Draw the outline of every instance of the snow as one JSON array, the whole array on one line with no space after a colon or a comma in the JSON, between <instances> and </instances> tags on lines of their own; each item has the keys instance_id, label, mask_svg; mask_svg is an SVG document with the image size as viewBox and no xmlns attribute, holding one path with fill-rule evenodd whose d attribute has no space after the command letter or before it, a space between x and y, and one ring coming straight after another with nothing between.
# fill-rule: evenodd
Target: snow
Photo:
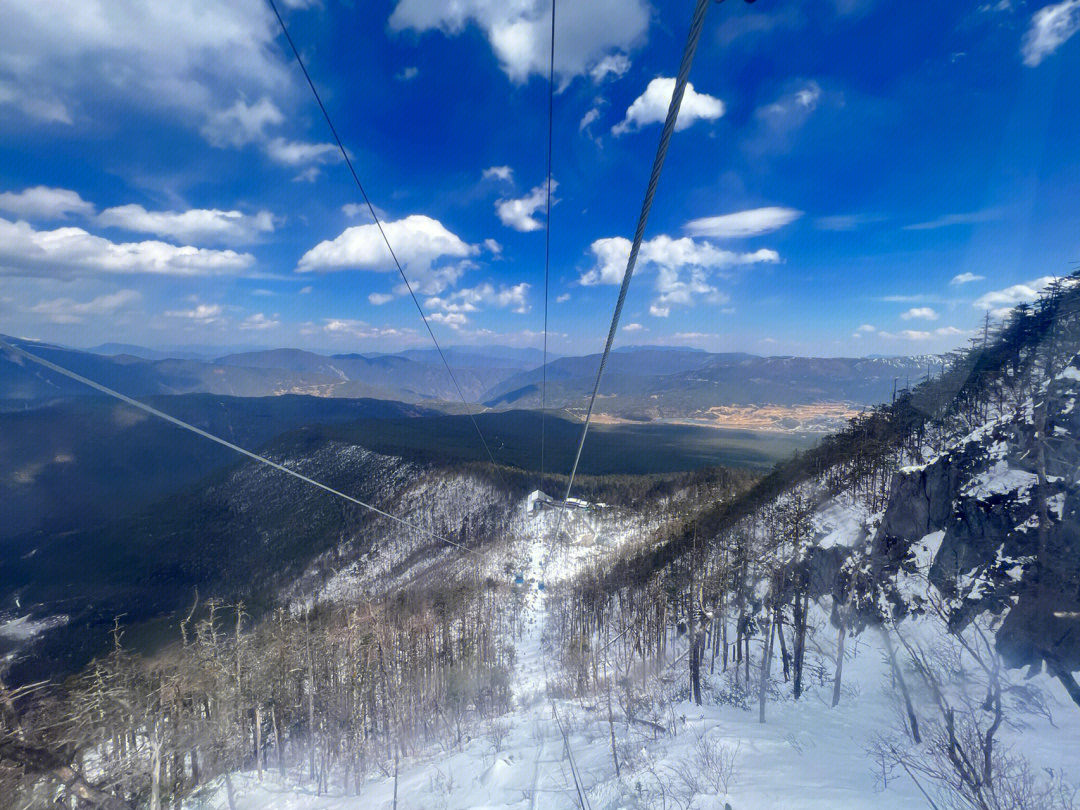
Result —
<instances>
[{"instance_id":1,"label":"snow","mask_svg":"<svg viewBox=\"0 0 1080 810\"><path fill-rule=\"evenodd\" d=\"M37 620L33 619L28 615L0 622L0 638L16 641L27 641L44 632L65 625L69 619L67 615L57 615Z\"/></svg>"},{"instance_id":2,"label":"snow","mask_svg":"<svg viewBox=\"0 0 1080 810\"><path fill-rule=\"evenodd\" d=\"M814 527L818 535L817 544L823 548L838 546L852 548L867 536L869 525L875 521L869 510L864 504L845 493L830 500L814 515Z\"/></svg>"},{"instance_id":3,"label":"snow","mask_svg":"<svg viewBox=\"0 0 1080 810\"><path fill-rule=\"evenodd\" d=\"M752 710L721 701L732 691L732 671L709 673L708 655L704 667L705 706L687 702L686 638L672 640L662 677L650 680L646 694L662 733L629 721L615 708L614 729L622 772L615 776L606 703L602 697L577 701L550 697L547 688L554 652L544 643L548 600L558 598L558 586L618 550L649 536L665 520L660 508L650 516L618 509L540 508L551 499L538 489L510 509L506 537L519 599L521 633L514 639L513 709L501 718L475 723L459 750L427 749L401 761L396 788L399 810L537 810L578 808L573 761L592 810L619 810L662 806L696 810L731 806L737 810L851 810L876 807L910 810L927 806L916 785L901 773L884 779L868 749L876 736L896 727L898 711L882 637L872 630L850 637L845 655L843 690L839 706L830 706L837 650L826 609L813 605L813 621L822 630L813 636L805 695L796 703L776 664L764 725L758 722L756 698ZM372 770L357 795L345 795L339 783L323 793L267 771L261 783L253 772L233 775L235 810L390 810L396 793L394 776ZM1080 783L1080 714L1057 682L1040 673L1031 680L1051 696L1052 718L1027 713L999 732L1001 743L1023 753L1037 769L1063 773L1072 784ZM959 441L987 443L987 469L971 477L964 494L980 498L1010 494L1024 497L1037 482L1035 474L1008 466L1008 443L992 437L996 422L990 422ZM817 545L854 548L873 532L881 517L858 499L844 493L821 504L813 518ZM656 790L677 791L681 774L699 772L694 753L703 742L736 756L728 794L700 784L696 797L660 804ZM383 576L393 565L374 553L332 579L318 598L335 600L355 597L373 569ZM901 591L927 590L926 576L946 534L935 530L911 545L915 571L902 574ZM939 620L926 615L903 621L905 637L933 649L945 633ZM226 787L218 780L188 808L228 809ZM912 675L909 684L918 713L929 720L934 717L933 699ZM1028 558L1008 558L1000 548L995 562L1012 580L1021 578ZM468 509L492 505L493 492L476 484ZM971 598L986 584L981 571L973 571L961 584ZM427 483L414 484L412 503L439 502ZM1055 496L1049 507L1059 519L1065 504ZM565 743L555 712L568 732ZM1007 673L1019 682L1024 673Z\"/></svg>"},{"instance_id":4,"label":"snow","mask_svg":"<svg viewBox=\"0 0 1080 810\"><path fill-rule=\"evenodd\" d=\"M963 494L983 499L993 495L1003 495L1016 492L1019 498L1024 498L1037 483L1038 479L1036 475L1030 472L1011 468L1006 460L1000 459L994 462L987 471L974 476L969 484L963 489Z\"/></svg>"}]
</instances>

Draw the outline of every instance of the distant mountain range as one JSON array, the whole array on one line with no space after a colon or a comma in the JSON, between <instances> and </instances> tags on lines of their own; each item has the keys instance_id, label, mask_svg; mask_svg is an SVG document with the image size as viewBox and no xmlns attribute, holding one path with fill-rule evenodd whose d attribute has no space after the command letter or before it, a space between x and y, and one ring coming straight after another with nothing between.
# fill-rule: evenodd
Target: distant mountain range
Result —
<instances>
[{"instance_id":1,"label":"distant mountain range","mask_svg":"<svg viewBox=\"0 0 1080 810\"><path fill-rule=\"evenodd\" d=\"M49 360L131 396L201 393L245 397L299 394L336 398L368 398L460 408L460 395L489 409L540 408L546 375L548 408L576 410L585 406L593 387L600 354L554 358L543 369L540 350L503 347L448 347L444 351L457 383L450 379L435 349L410 349L397 354L323 354L297 349L270 349L227 354L215 358L163 357L153 350L119 344L98 347L102 353L70 349L48 344L13 340ZM652 420L717 420L721 408L743 409L766 405L799 410L821 403L841 403L855 410L890 399L894 389L919 381L940 366L934 356L846 358L763 357L745 353L711 353L691 348L628 346L611 353L598 400L598 412L610 418L644 422ZM91 393L84 386L19 358L0 355L0 400L16 404ZM808 425L804 414L785 426L824 429L831 425Z\"/></svg>"}]
</instances>

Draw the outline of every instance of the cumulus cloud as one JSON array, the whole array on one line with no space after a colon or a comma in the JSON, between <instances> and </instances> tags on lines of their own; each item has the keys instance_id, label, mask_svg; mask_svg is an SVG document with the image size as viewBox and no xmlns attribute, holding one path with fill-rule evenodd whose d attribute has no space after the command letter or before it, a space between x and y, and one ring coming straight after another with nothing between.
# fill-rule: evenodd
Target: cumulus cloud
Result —
<instances>
[{"instance_id":1,"label":"cumulus cloud","mask_svg":"<svg viewBox=\"0 0 1080 810\"><path fill-rule=\"evenodd\" d=\"M937 312L930 307L914 307L904 312L900 315L901 319L906 320L918 319L929 320L937 320L939 316Z\"/></svg>"},{"instance_id":2,"label":"cumulus cloud","mask_svg":"<svg viewBox=\"0 0 1080 810\"><path fill-rule=\"evenodd\" d=\"M986 293L973 302L973 307L980 310L989 310L994 317L1000 318L1008 314L1010 310L1018 304L1033 301L1055 280L1055 276L1045 276L1030 281Z\"/></svg>"},{"instance_id":3,"label":"cumulus cloud","mask_svg":"<svg viewBox=\"0 0 1080 810\"><path fill-rule=\"evenodd\" d=\"M458 290L445 297L432 296L425 301L427 308L440 310L444 313L465 315L481 311L483 307L508 308L519 314L526 314L529 310L527 296L530 286L527 282L511 286L503 286L497 289L491 283L485 283L473 288ZM463 318L457 325L462 325L467 321Z\"/></svg>"},{"instance_id":4,"label":"cumulus cloud","mask_svg":"<svg viewBox=\"0 0 1080 810\"><path fill-rule=\"evenodd\" d=\"M750 253L738 253L720 249L705 241L696 241L687 237L673 239L666 235L660 235L642 243L638 259L638 269L654 268L657 272L654 288L657 295L650 307L650 313L657 317L668 317L673 305L692 306L697 299L716 304L728 303L729 298L709 282L711 272L736 266L760 263L776 263L781 259L775 250L763 249ZM621 236L595 240L590 247L596 263L578 279L582 286L621 284L632 243Z\"/></svg>"},{"instance_id":5,"label":"cumulus cloud","mask_svg":"<svg viewBox=\"0 0 1080 810\"><path fill-rule=\"evenodd\" d=\"M255 260L252 255L231 250L215 250L185 246L177 246L158 241L117 243L75 227L65 227L50 231L37 230L25 222L13 222L0 218L0 275L69 277L88 274L138 273L181 276L199 276L236 274L252 266Z\"/></svg>"},{"instance_id":6,"label":"cumulus cloud","mask_svg":"<svg viewBox=\"0 0 1080 810\"><path fill-rule=\"evenodd\" d=\"M551 3L546 0L458 0L450 4L439 0L399 0L389 20L391 31L440 31L448 36L460 35L469 25L476 25L485 35L504 72L515 83L525 82L531 74L547 76L549 55ZM618 65L612 58L628 52L644 42L650 19L650 8L646 0L592 0L560 6L556 19L556 43L554 70L564 85L574 78L598 71L601 79L611 74Z\"/></svg>"},{"instance_id":7,"label":"cumulus cloud","mask_svg":"<svg viewBox=\"0 0 1080 810\"><path fill-rule=\"evenodd\" d=\"M556 303L564 303L570 300L571 296L569 293L565 293L556 297Z\"/></svg>"},{"instance_id":8,"label":"cumulus cloud","mask_svg":"<svg viewBox=\"0 0 1080 810\"><path fill-rule=\"evenodd\" d=\"M802 216L802 212L791 208L775 207L765 207L718 216L696 219L685 224L683 228L689 235L716 238L732 238L747 237L775 231L789 224Z\"/></svg>"},{"instance_id":9,"label":"cumulus cloud","mask_svg":"<svg viewBox=\"0 0 1080 810\"><path fill-rule=\"evenodd\" d=\"M613 134L619 135L653 123L661 123L665 120L675 87L675 79L659 77L651 80L644 93L633 102L627 110L624 120L612 128ZM692 83L687 82L683 100L675 127L676 131L684 130L699 120L714 120L720 118L725 112L724 104L720 99L694 91Z\"/></svg>"},{"instance_id":10,"label":"cumulus cloud","mask_svg":"<svg viewBox=\"0 0 1080 810\"><path fill-rule=\"evenodd\" d=\"M380 306L390 302L394 299L393 295L381 293L372 293L368 295L368 299L371 304L375 306Z\"/></svg>"},{"instance_id":11,"label":"cumulus cloud","mask_svg":"<svg viewBox=\"0 0 1080 810\"><path fill-rule=\"evenodd\" d=\"M8 192L0 193L0 209L23 219L63 219L72 214L88 216L94 213L94 205L82 199L80 195L74 191L43 186L37 186L18 192Z\"/></svg>"},{"instance_id":12,"label":"cumulus cloud","mask_svg":"<svg viewBox=\"0 0 1080 810\"><path fill-rule=\"evenodd\" d=\"M68 324L81 323L88 317L111 316L130 308L141 300L141 294L134 290L124 289L110 294L102 295L88 301L79 302L67 297L44 301L30 308L31 312L42 315L49 321L59 324Z\"/></svg>"},{"instance_id":13,"label":"cumulus cloud","mask_svg":"<svg viewBox=\"0 0 1080 810\"><path fill-rule=\"evenodd\" d=\"M630 332L642 331L645 327L639 323L633 322L625 325L621 327L623 331Z\"/></svg>"},{"instance_id":14,"label":"cumulus cloud","mask_svg":"<svg viewBox=\"0 0 1080 810\"><path fill-rule=\"evenodd\" d=\"M462 262L479 251L477 246L466 243L435 219L422 215L412 215L403 219L384 223L383 228L399 260L421 294L437 294L458 280L470 265ZM373 223L350 227L334 239L321 242L302 256L296 269L300 272L327 272L353 270L388 272L396 269L377 226Z\"/></svg>"},{"instance_id":15,"label":"cumulus cloud","mask_svg":"<svg viewBox=\"0 0 1080 810\"><path fill-rule=\"evenodd\" d=\"M410 81L416 78L419 74L419 69L414 66L409 66L399 72L394 76L400 81Z\"/></svg>"},{"instance_id":16,"label":"cumulus cloud","mask_svg":"<svg viewBox=\"0 0 1080 810\"><path fill-rule=\"evenodd\" d=\"M740 265L779 262L779 253L770 249L763 249L750 253L738 253L718 248L705 241L696 241L687 237L674 239L666 235L659 235L650 240L643 241L638 258L638 268L649 266L678 268L694 266L710 270L724 269ZM631 248L631 241L623 237L612 237L595 240L589 247L596 260L595 265L579 277L579 283L584 286L604 284L621 284Z\"/></svg>"},{"instance_id":17,"label":"cumulus cloud","mask_svg":"<svg viewBox=\"0 0 1080 810\"><path fill-rule=\"evenodd\" d=\"M1022 53L1025 65L1032 67L1037 66L1080 30L1080 0L1064 0L1064 2L1048 5L1034 14L1023 42Z\"/></svg>"},{"instance_id":18,"label":"cumulus cloud","mask_svg":"<svg viewBox=\"0 0 1080 810\"><path fill-rule=\"evenodd\" d=\"M542 184L534 187L525 197L513 199L501 199L496 202L495 206L497 214L502 224L515 230L523 232L529 232L539 230L545 226L534 216L538 210L545 206L546 198L546 186ZM556 190L558 183L552 179L551 186L552 194Z\"/></svg>"},{"instance_id":19,"label":"cumulus cloud","mask_svg":"<svg viewBox=\"0 0 1080 810\"><path fill-rule=\"evenodd\" d=\"M970 272L965 272L955 276L951 279L950 284L955 286L983 280L986 278L981 275L977 275Z\"/></svg>"},{"instance_id":20,"label":"cumulus cloud","mask_svg":"<svg viewBox=\"0 0 1080 810\"><path fill-rule=\"evenodd\" d=\"M274 231L274 219L272 214L265 210L249 215L236 210L226 211L218 209L191 209L184 211L149 211L140 205L131 204L106 209L97 216L97 223L102 226L119 228L133 232L151 233L160 236L191 242L208 241L218 243L247 243L255 241L262 235Z\"/></svg>"}]
</instances>

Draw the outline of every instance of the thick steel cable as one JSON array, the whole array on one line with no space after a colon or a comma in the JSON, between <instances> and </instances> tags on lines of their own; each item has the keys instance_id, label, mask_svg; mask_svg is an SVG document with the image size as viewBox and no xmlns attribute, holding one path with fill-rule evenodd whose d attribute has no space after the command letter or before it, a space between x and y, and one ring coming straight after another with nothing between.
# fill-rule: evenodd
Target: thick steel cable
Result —
<instances>
[{"instance_id":1,"label":"thick steel cable","mask_svg":"<svg viewBox=\"0 0 1080 810\"><path fill-rule=\"evenodd\" d=\"M583 448L605 366L610 353L657 187L679 111L710 0L698 0L695 9L675 85L636 230L627 265L589 405L566 491L556 524L554 539L558 541ZM571 768L583 807L588 807L588 799L577 777L569 741L564 732L563 736L571 763ZM545 578L551 551L550 546L542 567L541 576ZM557 709L549 688L548 697L557 721ZM545 604L542 636L546 635L547 608ZM547 683L547 657L544 656L545 678Z\"/></svg>"},{"instance_id":2,"label":"thick steel cable","mask_svg":"<svg viewBox=\"0 0 1080 810\"><path fill-rule=\"evenodd\" d=\"M458 548L481 559L484 558L479 553L461 544L440 536L415 524L342 492L269 459L248 450L146 404L78 374L10 343L0 337L0 350L6 350L123 402L142 411L196 434L254 460L361 507L432 539Z\"/></svg>"},{"instance_id":3,"label":"thick steel cable","mask_svg":"<svg viewBox=\"0 0 1080 810\"><path fill-rule=\"evenodd\" d=\"M695 9L663 130L655 158L615 309L587 411L585 421L568 481L564 502L556 528L556 540L561 528L562 516L571 493L604 371L617 330L619 321L635 266L649 215L669 146L678 116L688 78L710 0L698 0Z\"/></svg>"},{"instance_id":4,"label":"thick steel cable","mask_svg":"<svg viewBox=\"0 0 1080 810\"><path fill-rule=\"evenodd\" d=\"M552 0L549 64L548 106L547 174L545 236L544 305L544 335L543 344L541 426L540 490L544 490L546 431L546 385L548 354L548 332L550 253L551 211L552 160L553 142L553 84L555 41L555 19L556 1Z\"/></svg>"},{"instance_id":5,"label":"thick steel cable","mask_svg":"<svg viewBox=\"0 0 1080 810\"><path fill-rule=\"evenodd\" d=\"M311 90L352 177L356 184L401 277L416 307L473 425L491 463L507 488L508 484L500 471L487 442L464 395L463 391L446 358L427 317L393 249L380 220L360 180L352 162L334 125L279 11L274 0L267 0L300 68Z\"/></svg>"}]
</instances>

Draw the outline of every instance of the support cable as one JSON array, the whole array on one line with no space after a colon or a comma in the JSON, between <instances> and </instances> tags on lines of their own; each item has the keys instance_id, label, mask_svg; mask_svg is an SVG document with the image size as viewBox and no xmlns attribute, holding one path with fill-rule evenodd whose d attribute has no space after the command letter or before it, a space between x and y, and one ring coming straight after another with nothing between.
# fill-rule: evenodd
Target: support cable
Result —
<instances>
[{"instance_id":1,"label":"support cable","mask_svg":"<svg viewBox=\"0 0 1080 810\"><path fill-rule=\"evenodd\" d=\"M587 411L585 421L569 478L556 534L557 538L565 505L570 496L606 364L609 357L630 283L635 267L647 222L665 159L678 116L689 74L710 0L697 0L696 6L660 141L657 151L612 320Z\"/></svg>"},{"instance_id":2,"label":"support cable","mask_svg":"<svg viewBox=\"0 0 1080 810\"><path fill-rule=\"evenodd\" d=\"M436 534L418 525L344 493L276 462L248 450L146 404L78 374L39 356L31 353L0 338L0 350L5 350L85 385L149 414L225 447L256 461L361 507L432 539L458 548L481 559L483 555L461 544Z\"/></svg>"},{"instance_id":3,"label":"support cable","mask_svg":"<svg viewBox=\"0 0 1080 810\"><path fill-rule=\"evenodd\" d=\"M274 0L267 0L300 68L311 90L352 177L360 192L366 206L417 309L441 359L483 446L485 452L506 487L509 487L496 462L488 444L465 397L462 389L449 364L426 315L403 268L390 243L379 217L360 180L350 157L335 127L280 13Z\"/></svg>"},{"instance_id":4,"label":"support cable","mask_svg":"<svg viewBox=\"0 0 1080 810\"><path fill-rule=\"evenodd\" d=\"M542 492L544 488L545 470L546 422L546 386L548 355L548 332L550 253L553 128L553 85L555 38L555 0L552 0L550 39L548 99L548 122L546 196L545 241L544 296L544 330L542 376L540 486Z\"/></svg>"}]
</instances>

